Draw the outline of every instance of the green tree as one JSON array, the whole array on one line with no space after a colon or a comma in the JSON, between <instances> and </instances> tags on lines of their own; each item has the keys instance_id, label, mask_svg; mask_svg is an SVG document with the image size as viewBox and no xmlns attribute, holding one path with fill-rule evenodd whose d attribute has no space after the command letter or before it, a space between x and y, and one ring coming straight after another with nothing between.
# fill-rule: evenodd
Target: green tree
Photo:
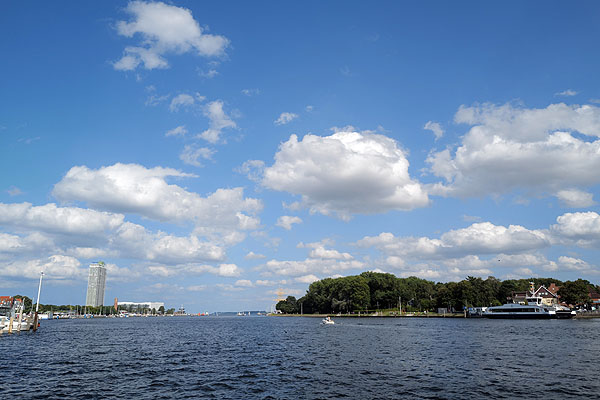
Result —
<instances>
[{"instance_id":1,"label":"green tree","mask_svg":"<svg viewBox=\"0 0 600 400\"><path fill-rule=\"evenodd\" d=\"M293 296L289 296L284 300L282 300L277 303L276 308L278 310L282 312L282 313L291 314L298 313L299 311L299 306L295 297Z\"/></svg>"},{"instance_id":2,"label":"green tree","mask_svg":"<svg viewBox=\"0 0 600 400\"><path fill-rule=\"evenodd\" d=\"M574 281L567 281L563 283L558 292L559 297L560 295L560 300L568 304L575 305L587 305L591 303L591 299L589 295L591 285L589 281L581 279Z\"/></svg>"},{"instance_id":3,"label":"green tree","mask_svg":"<svg viewBox=\"0 0 600 400\"><path fill-rule=\"evenodd\" d=\"M158 310L158 311L161 315L165 313L165 309L164 306L161 305Z\"/></svg>"}]
</instances>

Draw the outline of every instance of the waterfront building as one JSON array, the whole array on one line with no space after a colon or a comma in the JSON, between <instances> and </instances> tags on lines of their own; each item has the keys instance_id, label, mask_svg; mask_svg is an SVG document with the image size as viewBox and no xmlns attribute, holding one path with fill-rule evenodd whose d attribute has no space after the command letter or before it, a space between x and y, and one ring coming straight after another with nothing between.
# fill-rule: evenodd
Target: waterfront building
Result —
<instances>
[{"instance_id":1,"label":"waterfront building","mask_svg":"<svg viewBox=\"0 0 600 400\"><path fill-rule=\"evenodd\" d=\"M542 285L534 292L533 297L542 297L542 304L548 306L559 305L559 297L557 294L559 288L553 282L554 288L552 289L556 288L556 292L554 292L548 288Z\"/></svg>"},{"instance_id":2,"label":"waterfront building","mask_svg":"<svg viewBox=\"0 0 600 400\"><path fill-rule=\"evenodd\" d=\"M132 312L143 313L151 313L154 308L157 313L161 306L164 310L164 302L153 302L149 301L145 302L126 302L118 301L117 305L125 307Z\"/></svg>"},{"instance_id":3,"label":"waterfront building","mask_svg":"<svg viewBox=\"0 0 600 400\"><path fill-rule=\"evenodd\" d=\"M100 262L89 264L88 285L86 299L86 305L95 307L103 305L105 288L106 274L106 267L104 262L100 261Z\"/></svg>"}]
</instances>

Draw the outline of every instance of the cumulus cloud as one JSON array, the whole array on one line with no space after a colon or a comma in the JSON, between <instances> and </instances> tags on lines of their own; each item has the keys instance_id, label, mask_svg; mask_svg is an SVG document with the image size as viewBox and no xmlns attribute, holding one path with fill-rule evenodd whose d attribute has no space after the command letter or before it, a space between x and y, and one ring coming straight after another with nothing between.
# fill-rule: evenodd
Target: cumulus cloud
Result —
<instances>
[{"instance_id":1,"label":"cumulus cloud","mask_svg":"<svg viewBox=\"0 0 600 400\"><path fill-rule=\"evenodd\" d=\"M422 127L426 130L430 130L435 135L435 139L437 140L441 138L443 136L444 132L444 131L440 124L436 122L430 121L429 121Z\"/></svg>"},{"instance_id":2,"label":"cumulus cloud","mask_svg":"<svg viewBox=\"0 0 600 400\"><path fill-rule=\"evenodd\" d=\"M220 139L221 134L224 129L231 129L237 127L236 123L227 115L223 109L224 103L220 100L209 102L203 109L203 113L209 120L209 128L198 135L198 137L203 139L213 144L218 143Z\"/></svg>"},{"instance_id":3,"label":"cumulus cloud","mask_svg":"<svg viewBox=\"0 0 600 400\"><path fill-rule=\"evenodd\" d=\"M317 212L326 215L335 214L344 219L349 219L352 214L367 214L382 213L392 210L408 210L429 205L429 199L421 184L410 177L408 170L409 163L404 153L393 139L379 134L352 132L346 131L323 137L307 134L300 142L295 134L286 142L282 143L275 157L275 163L264 170L262 185L273 190L284 191L302 196L302 205L310 208L311 212Z\"/></svg>"},{"instance_id":4,"label":"cumulus cloud","mask_svg":"<svg viewBox=\"0 0 600 400\"><path fill-rule=\"evenodd\" d=\"M0 253L5 253L14 252L19 250L24 246L21 242L21 238L18 236L4 233L0 233Z\"/></svg>"},{"instance_id":5,"label":"cumulus cloud","mask_svg":"<svg viewBox=\"0 0 600 400\"><path fill-rule=\"evenodd\" d=\"M244 258L247 260L250 260L263 259L267 257L262 254L259 254L255 253L252 251L248 252Z\"/></svg>"},{"instance_id":6,"label":"cumulus cloud","mask_svg":"<svg viewBox=\"0 0 600 400\"><path fill-rule=\"evenodd\" d=\"M556 224L551 225L548 229L532 230L517 225L499 226L486 222L473 224L467 228L451 230L442 234L439 238L419 237L398 237L390 233L382 233L377 236L367 236L355 243L358 247L378 249L384 257L375 262L383 267L397 270L401 276L437 277L428 273L436 270L438 278L442 277L448 280L459 280L469 275L478 276L491 275L501 269L511 270L503 277L508 278L534 275L523 271L557 271L562 270L579 271L583 274L596 274L600 271L583 260L562 256L555 261L548 259L541 251L557 245L596 248L600 245L600 215L594 212L567 213L558 217Z\"/></svg>"},{"instance_id":7,"label":"cumulus cloud","mask_svg":"<svg viewBox=\"0 0 600 400\"><path fill-rule=\"evenodd\" d=\"M440 239L434 239L426 237L397 237L390 233L383 233L374 237L365 237L356 243L362 247L375 247L388 255L416 259L437 259L449 257L458 258L473 254L496 254L500 253L513 254L535 250L550 246L550 238L542 231L529 230L521 226L511 225L508 228L485 222L473 224L466 228L449 231L441 235Z\"/></svg>"},{"instance_id":8,"label":"cumulus cloud","mask_svg":"<svg viewBox=\"0 0 600 400\"><path fill-rule=\"evenodd\" d=\"M243 198L243 188L219 189L206 197L187 191L181 187L167 183L166 178L171 177L178 178L195 177L192 175L168 168L157 167L149 169L137 164L118 164L93 170L83 166L72 167L58 184L54 186L53 195L63 201L82 201L94 208L116 212L133 213L159 221L184 222L191 221L195 223L197 234L206 234L218 232L230 234L236 231L256 229L259 224L259 219L253 216L262 209L262 203L257 199Z\"/></svg>"},{"instance_id":9,"label":"cumulus cloud","mask_svg":"<svg viewBox=\"0 0 600 400\"><path fill-rule=\"evenodd\" d=\"M562 190L557 192L556 196L558 199L564 206L574 208L581 208L593 206L595 203L593 199L593 194L579 190L575 189L569 190Z\"/></svg>"},{"instance_id":10,"label":"cumulus cloud","mask_svg":"<svg viewBox=\"0 0 600 400\"><path fill-rule=\"evenodd\" d=\"M291 276L304 276L313 274L317 274L323 276L328 276L342 271L353 270L358 270L365 267L365 263L355 260L346 260L342 261L333 259L310 259L300 260L302 261L288 261L270 260L260 268L268 275Z\"/></svg>"},{"instance_id":11,"label":"cumulus cloud","mask_svg":"<svg viewBox=\"0 0 600 400\"><path fill-rule=\"evenodd\" d=\"M142 276L142 272L125 267L120 267L115 264L111 263L107 263L105 264L107 271L107 276L106 278L108 282L129 282L138 279Z\"/></svg>"},{"instance_id":12,"label":"cumulus cloud","mask_svg":"<svg viewBox=\"0 0 600 400\"><path fill-rule=\"evenodd\" d=\"M119 251L124 256L128 258L135 258L167 264L171 265L204 261L216 261L225 259L225 252L222 247L214 243L200 240L197 236L193 235L186 237L176 236L161 232L154 233L150 232L144 227L127 221L115 233L110 242L111 247Z\"/></svg>"},{"instance_id":13,"label":"cumulus cloud","mask_svg":"<svg viewBox=\"0 0 600 400\"><path fill-rule=\"evenodd\" d=\"M240 287L252 287L254 286L250 280L246 280L242 279L243 280L237 280L234 285Z\"/></svg>"},{"instance_id":14,"label":"cumulus cloud","mask_svg":"<svg viewBox=\"0 0 600 400\"><path fill-rule=\"evenodd\" d=\"M276 225L283 228L287 230L291 230L293 224L299 224L303 222L302 219L296 216L282 216L278 218Z\"/></svg>"},{"instance_id":15,"label":"cumulus cloud","mask_svg":"<svg viewBox=\"0 0 600 400\"><path fill-rule=\"evenodd\" d=\"M212 156L215 152L214 150L204 147L198 147L194 145L185 145L183 150L180 155L180 159L186 164L198 167L202 167L204 165L198 159L211 160Z\"/></svg>"},{"instance_id":16,"label":"cumulus cloud","mask_svg":"<svg viewBox=\"0 0 600 400\"><path fill-rule=\"evenodd\" d=\"M106 256L154 261L172 264L190 262L223 260L226 253L222 247L211 242L201 240L196 236L182 237L170 235L163 232L152 233L143 226L124 221L123 215L73 207L58 207L53 203L42 206L33 206L29 203L13 204L0 204L0 224L19 232L28 232L27 236L22 237L11 234L0 234L1 243L0 251L33 255L37 253L59 252L87 259Z\"/></svg>"},{"instance_id":17,"label":"cumulus cloud","mask_svg":"<svg viewBox=\"0 0 600 400\"><path fill-rule=\"evenodd\" d=\"M170 5L160 2L152 2L134 1L129 3L125 10L132 17L130 21L119 21L116 26L118 34L130 38L137 36L140 40L140 45L126 47L122 58L113 64L116 70L135 70L141 63L145 69L168 68L167 54L182 54L190 52L203 56L210 57L223 55L229 43L228 39L223 36L206 34L192 15L191 11L187 9Z\"/></svg>"},{"instance_id":18,"label":"cumulus cloud","mask_svg":"<svg viewBox=\"0 0 600 400\"><path fill-rule=\"evenodd\" d=\"M597 212L588 212L566 213L556 218L557 223L550 227L550 231L558 242L564 244L574 244L580 247L588 248L600 245L600 216Z\"/></svg>"},{"instance_id":19,"label":"cumulus cloud","mask_svg":"<svg viewBox=\"0 0 600 400\"><path fill-rule=\"evenodd\" d=\"M308 284L310 284L314 282L319 280L320 279L316 276L312 274L308 274L310 275L306 275L295 278L295 281L298 282Z\"/></svg>"},{"instance_id":20,"label":"cumulus cloud","mask_svg":"<svg viewBox=\"0 0 600 400\"><path fill-rule=\"evenodd\" d=\"M75 235L87 235L94 234L101 235L108 231L114 230L122 224L125 217L121 214L115 214L106 212L102 212L74 207L59 207L55 204L51 203L41 206L34 206L29 203L18 203L8 204L0 203L0 224L5 226L9 225L21 230L25 229L42 231L49 233L55 233Z\"/></svg>"},{"instance_id":21,"label":"cumulus cloud","mask_svg":"<svg viewBox=\"0 0 600 400\"><path fill-rule=\"evenodd\" d=\"M327 249L323 246L316 246L310 251L309 256L310 258L319 259L347 260L353 259L353 256L348 253L342 253L334 249Z\"/></svg>"},{"instance_id":22,"label":"cumulus cloud","mask_svg":"<svg viewBox=\"0 0 600 400\"><path fill-rule=\"evenodd\" d=\"M287 124L297 118L298 118L298 114L288 112L284 112L280 114L280 116L273 122L277 125L283 125Z\"/></svg>"},{"instance_id":23,"label":"cumulus cloud","mask_svg":"<svg viewBox=\"0 0 600 400\"><path fill-rule=\"evenodd\" d=\"M40 272L44 272L46 279L54 280L75 279L80 279L85 276L87 270L80 268L81 264L76 258L60 255L53 255L47 258L37 259L22 261L20 260L6 264L0 265L0 276L11 277L23 277L31 279L39 279Z\"/></svg>"},{"instance_id":24,"label":"cumulus cloud","mask_svg":"<svg viewBox=\"0 0 600 400\"><path fill-rule=\"evenodd\" d=\"M433 185L430 189L432 194L460 197L498 195L520 189L533 194L556 194L567 189L579 188L600 183L600 175L596 173L600 168L600 120L600 108L591 105L573 106L560 103L551 105L543 109L529 109L508 104L502 105L485 104L469 107L461 106L455 116L455 122L472 126L456 149L448 149L430 154L427 160L433 175L443 178L446 182ZM579 138L574 132L588 137Z\"/></svg>"},{"instance_id":25,"label":"cumulus cloud","mask_svg":"<svg viewBox=\"0 0 600 400\"><path fill-rule=\"evenodd\" d=\"M277 284L277 282L269 280L256 280L255 283L258 286L273 286Z\"/></svg>"},{"instance_id":26,"label":"cumulus cloud","mask_svg":"<svg viewBox=\"0 0 600 400\"><path fill-rule=\"evenodd\" d=\"M147 267L151 274L159 276L167 277L185 274L188 275L192 274L199 275L207 273L223 277L237 277L241 274L242 270L234 264L221 264L217 267L210 265L203 265L189 264L187 265L179 265L170 267L162 266L153 266Z\"/></svg>"}]
</instances>

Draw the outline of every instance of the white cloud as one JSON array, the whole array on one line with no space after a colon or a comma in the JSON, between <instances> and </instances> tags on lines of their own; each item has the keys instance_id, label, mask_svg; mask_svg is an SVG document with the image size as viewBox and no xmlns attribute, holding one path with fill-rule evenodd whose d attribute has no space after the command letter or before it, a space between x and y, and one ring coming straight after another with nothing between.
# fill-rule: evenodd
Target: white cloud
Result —
<instances>
[{"instance_id":1,"label":"white cloud","mask_svg":"<svg viewBox=\"0 0 600 400\"><path fill-rule=\"evenodd\" d=\"M165 136L185 136L188 132L185 126L177 126L177 127L170 130L166 132Z\"/></svg>"},{"instance_id":2,"label":"white cloud","mask_svg":"<svg viewBox=\"0 0 600 400\"><path fill-rule=\"evenodd\" d=\"M233 264L220 264L218 270L218 275L226 277L236 277L240 275L242 271L237 265Z\"/></svg>"},{"instance_id":3,"label":"white cloud","mask_svg":"<svg viewBox=\"0 0 600 400\"><path fill-rule=\"evenodd\" d=\"M305 107L305 111L308 112L310 112L314 111L314 106L310 105L308 105Z\"/></svg>"},{"instance_id":4,"label":"white cloud","mask_svg":"<svg viewBox=\"0 0 600 400\"><path fill-rule=\"evenodd\" d=\"M536 276L533 271L529 268L521 267L523 268L518 268L514 270L514 272L516 275L516 277L527 278Z\"/></svg>"},{"instance_id":5,"label":"white cloud","mask_svg":"<svg viewBox=\"0 0 600 400\"><path fill-rule=\"evenodd\" d=\"M194 97L188 94L179 94L172 99L168 109L172 112L176 112L180 110L181 108L185 108L194 105L195 101Z\"/></svg>"},{"instance_id":6,"label":"white cloud","mask_svg":"<svg viewBox=\"0 0 600 400\"><path fill-rule=\"evenodd\" d=\"M198 74L202 77L207 79L211 79L219 75L219 73L217 70L213 69L209 69L208 71L204 71L202 70L198 71Z\"/></svg>"},{"instance_id":7,"label":"white cloud","mask_svg":"<svg viewBox=\"0 0 600 400\"><path fill-rule=\"evenodd\" d=\"M240 287L252 287L254 286L250 280L237 280L234 285Z\"/></svg>"},{"instance_id":8,"label":"white cloud","mask_svg":"<svg viewBox=\"0 0 600 400\"><path fill-rule=\"evenodd\" d=\"M220 99L209 103L204 107L203 112L205 116L209 119L209 128L197 136L213 144L218 143L223 130L229 128L236 128L237 126L235 122L227 115L223 109L224 104Z\"/></svg>"},{"instance_id":9,"label":"white cloud","mask_svg":"<svg viewBox=\"0 0 600 400\"><path fill-rule=\"evenodd\" d=\"M169 94L165 95L163 95L151 94L146 100L144 104L147 106L156 106L168 100L170 96Z\"/></svg>"},{"instance_id":10,"label":"white cloud","mask_svg":"<svg viewBox=\"0 0 600 400\"><path fill-rule=\"evenodd\" d=\"M265 169L262 184L271 189L302 195L302 205L310 208L311 212L317 212L327 215L334 213L344 219L349 219L352 213L363 214L383 213L392 210L408 210L429 205L429 199L419 182L411 179L408 170L409 163L404 153L393 139L379 134L351 132L338 132L330 136L324 137L307 134L300 142L295 134L286 142L282 143L275 157L275 164Z\"/></svg>"},{"instance_id":11,"label":"white cloud","mask_svg":"<svg viewBox=\"0 0 600 400\"><path fill-rule=\"evenodd\" d=\"M260 160L248 160L241 165L236 171L243 174L247 175L248 178L253 181L258 182L260 181L264 172L265 167L265 163Z\"/></svg>"},{"instance_id":12,"label":"white cloud","mask_svg":"<svg viewBox=\"0 0 600 400\"><path fill-rule=\"evenodd\" d=\"M494 225L488 222L473 224L466 228L449 231L441 235L440 239L405 237L396 237L390 233L383 233L374 237L365 237L356 243L362 247L374 247L391 256L406 257L413 259L431 259L458 258L473 254L496 254L500 253L513 254L530 251L550 246L550 240L543 231L533 231L517 225L510 225L508 228Z\"/></svg>"},{"instance_id":13,"label":"white cloud","mask_svg":"<svg viewBox=\"0 0 600 400\"><path fill-rule=\"evenodd\" d=\"M107 271L106 278L109 283L114 281L121 282L129 282L140 278L143 275L139 272L126 267L120 267L115 264L111 263L107 263L105 264Z\"/></svg>"},{"instance_id":14,"label":"white cloud","mask_svg":"<svg viewBox=\"0 0 600 400\"><path fill-rule=\"evenodd\" d=\"M185 265L179 265L170 267L162 266L151 266L147 269L154 275L166 277L174 276L183 274L188 275L199 275L207 273L223 277L238 277L242 272L242 270L234 264L221 264L217 267L206 265L189 264Z\"/></svg>"},{"instance_id":15,"label":"white cloud","mask_svg":"<svg viewBox=\"0 0 600 400\"><path fill-rule=\"evenodd\" d=\"M586 262L580 259L564 256L558 258L558 263L561 268L564 269L576 271L587 271L593 268Z\"/></svg>"},{"instance_id":16,"label":"white cloud","mask_svg":"<svg viewBox=\"0 0 600 400\"><path fill-rule=\"evenodd\" d=\"M194 145L185 145L183 150L180 155L180 159L186 164L198 167L202 167L204 165L198 160L201 158L205 160L212 160L212 155L216 152L211 149L203 147L197 147Z\"/></svg>"},{"instance_id":17,"label":"white cloud","mask_svg":"<svg viewBox=\"0 0 600 400\"><path fill-rule=\"evenodd\" d=\"M324 259L349 260L354 258L348 253L342 253L336 250L332 249L326 249L322 246L319 246L312 249L309 254L309 258Z\"/></svg>"},{"instance_id":18,"label":"white cloud","mask_svg":"<svg viewBox=\"0 0 600 400\"><path fill-rule=\"evenodd\" d=\"M49 233L54 233L74 235L102 235L107 231L111 231L122 225L124 218L123 214L116 214L73 207L57 207L56 204L51 203L41 206L34 206L29 203L20 203L8 204L0 203L0 225L10 225L19 229L38 230Z\"/></svg>"},{"instance_id":19,"label":"white cloud","mask_svg":"<svg viewBox=\"0 0 600 400\"><path fill-rule=\"evenodd\" d=\"M363 269L365 264L356 260L342 260L344 261L329 259L306 259L302 261L286 261L270 260L260 268L268 275L272 274L282 276L303 276L312 274L316 274L326 276L343 271L354 269Z\"/></svg>"},{"instance_id":20,"label":"white cloud","mask_svg":"<svg viewBox=\"0 0 600 400\"><path fill-rule=\"evenodd\" d=\"M436 140L440 139L443 135L444 131L440 124L436 122L430 121L428 121L424 126L424 130L429 130L434 133L435 137Z\"/></svg>"},{"instance_id":21,"label":"white cloud","mask_svg":"<svg viewBox=\"0 0 600 400\"><path fill-rule=\"evenodd\" d=\"M41 206L33 206L29 203L15 204L0 204L0 224L15 231L30 233L24 237L8 234L0 234L2 241L0 251L25 256L52 254L65 254L79 258L118 257L152 261L173 264L189 262L224 260L225 252L221 246L209 241L202 241L195 235L184 237L173 236L162 232L152 233L142 226L124 221L124 215L72 207L58 207L52 203Z\"/></svg>"},{"instance_id":22,"label":"white cloud","mask_svg":"<svg viewBox=\"0 0 600 400\"><path fill-rule=\"evenodd\" d=\"M258 286L273 286L277 284L277 282L268 280L256 280L255 283Z\"/></svg>"},{"instance_id":23,"label":"white cloud","mask_svg":"<svg viewBox=\"0 0 600 400\"><path fill-rule=\"evenodd\" d=\"M108 257L114 257L118 256L118 253L112 250L106 248L84 247L72 247L67 249L66 253L69 255L79 259L79 258L88 259L100 259Z\"/></svg>"},{"instance_id":24,"label":"white cloud","mask_svg":"<svg viewBox=\"0 0 600 400\"><path fill-rule=\"evenodd\" d=\"M0 232L0 259L3 252L4 253L14 253L22 250L24 246L20 237L19 236L3 233Z\"/></svg>"},{"instance_id":25,"label":"white cloud","mask_svg":"<svg viewBox=\"0 0 600 400\"><path fill-rule=\"evenodd\" d=\"M259 254L255 253L252 251L251 251L244 257L246 260L250 260L263 259L267 257L262 254Z\"/></svg>"},{"instance_id":26,"label":"white cloud","mask_svg":"<svg viewBox=\"0 0 600 400\"><path fill-rule=\"evenodd\" d=\"M283 228L287 230L291 230L293 224L299 224L303 222L302 219L296 216L282 216L278 218L276 225Z\"/></svg>"},{"instance_id":27,"label":"white cloud","mask_svg":"<svg viewBox=\"0 0 600 400\"><path fill-rule=\"evenodd\" d=\"M299 117L297 114L288 112L284 112L280 114L280 116L273 122L277 125L284 125Z\"/></svg>"},{"instance_id":28,"label":"white cloud","mask_svg":"<svg viewBox=\"0 0 600 400\"><path fill-rule=\"evenodd\" d=\"M477 269L484 270L482 269L490 270L493 268L511 268L529 266L542 267L546 268L554 263L541 254L537 253L507 254L501 253L487 259L483 259L475 255L469 255L459 258L442 259L442 264L449 268L455 268L471 270Z\"/></svg>"},{"instance_id":29,"label":"white cloud","mask_svg":"<svg viewBox=\"0 0 600 400\"><path fill-rule=\"evenodd\" d=\"M205 285L194 285L186 287L186 290L189 291L197 292L206 290L207 288L207 286Z\"/></svg>"},{"instance_id":30,"label":"white cloud","mask_svg":"<svg viewBox=\"0 0 600 400\"><path fill-rule=\"evenodd\" d=\"M243 188L219 189L206 197L187 191L180 186L167 184L166 178L170 177L181 178L195 176L168 168L157 167L149 169L136 164L118 164L93 170L83 166L72 167L58 184L54 186L53 195L63 201L82 201L95 208L126 213L135 213L145 217L161 221L182 222L192 221L196 225L195 233L203 235L214 233L231 234L240 231L256 229L259 225L259 219L253 216L263 208L260 200L243 197Z\"/></svg>"},{"instance_id":31,"label":"white cloud","mask_svg":"<svg viewBox=\"0 0 600 400\"><path fill-rule=\"evenodd\" d=\"M562 190L557 192L556 196L558 199L564 206L574 208L580 208L589 207L595 205L593 198L593 194L575 189L569 190Z\"/></svg>"},{"instance_id":32,"label":"white cloud","mask_svg":"<svg viewBox=\"0 0 600 400\"><path fill-rule=\"evenodd\" d=\"M568 89L563 91L555 93L555 96L564 96L569 97L577 95L578 93L577 91L570 89Z\"/></svg>"},{"instance_id":33,"label":"white cloud","mask_svg":"<svg viewBox=\"0 0 600 400\"><path fill-rule=\"evenodd\" d=\"M192 15L191 11L187 9L169 5L161 2L152 2L134 1L129 3L125 10L133 17L129 22L119 21L116 27L119 34L130 38L137 35L140 39L140 47L130 46L126 47L122 58L113 64L116 70L135 70L141 63L146 69L167 68L169 65L165 57L168 54L182 54L190 52L206 57L222 55L230 42L224 36L206 34Z\"/></svg>"},{"instance_id":34,"label":"white cloud","mask_svg":"<svg viewBox=\"0 0 600 400\"><path fill-rule=\"evenodd\" d=\"M225 259L225 252L222 247L214 243L200 240L197 236L193 235L186 237L175 236L162 232L152 233L146 230L143 226L127 222L121 226L110 240L111 247L119 251L123 257L134 258L172 265L205 261L216 261Z\"/></svg>"},{"instance_id":35,"label":"white cloud","mask_svg":"<svg viewBox=\"0 0 600 400\"><path fill-rule=\"evenodd\" d=\"M529 194L554 194L563 190L592 185L600 183L600 175L596 173L600 168L600 140L594 140L600 133L600 108L591 105L571 106L562 103L551 105L543 109L528 109L507 104L500 106L489 104L470 107L461 106L455 116L455 122L472 125L456 150L448 149L430 154L427 160L431 167L430 171L436 176L443 178L445 182L430 187L431 193L447 196L467 197L504 194L516 189L522 189ZM569 132L576 132L589 137L585 139L575 136Z\"/></svg>"},{"instance_id":36,"label":"white cloud","mask_svg":"<svg viewBox=\"0 0 600 400\"><path fill-rule=\"evenodd\" d=\"M44 278L51 280L80 279L84 277L87 271L79 266L82 264L76 259L72 257L60 255L53 255L47 258L24 261L17 261L0 265L0 276L16 277L20 278L39 279L42 270L45 274Z\"/></svg>"},{"instance_id":37,"label":"white cloud","mask_svg":"<svg viewBox=\"0 0 600 400\"><path fill-rule=\"evenodd\" d=\"M567 213L557 217L557 224L550 226L550 231L558 241L568 244L575 244L581 247L595 247L600 245L600 216L597 212L589 212Z\"/></svg>"},{"instance_id":38,"label":"white cloud","mask_svg":"<svg viewBox=\"0 0 600 400\"><path fill-rule=\"evenodd\" d=\"M215 286L218 288L223 289L221 290L229 292L234 291L241 291L244 289L230 284L216 284Z\"/></svg>"},{"instance_id":39,"label":"white cloud","mask_svg":"<svg viewBox=\"0 0 600 400\"><path fill-rule=\"evenodd\" d=\"M320 279L316 276L312 274L308 274L310 275L306 275L295 278L295 281L298 282L308 284L312 283L319 280Z\"/></svg>"}]
</instances>

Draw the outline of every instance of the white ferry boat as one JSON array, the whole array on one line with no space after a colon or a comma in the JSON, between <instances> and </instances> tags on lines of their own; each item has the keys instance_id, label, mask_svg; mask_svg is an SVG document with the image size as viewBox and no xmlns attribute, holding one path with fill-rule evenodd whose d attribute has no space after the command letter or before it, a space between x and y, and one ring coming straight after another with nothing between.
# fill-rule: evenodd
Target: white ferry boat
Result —
<instances>
[{"instance_id":1,"label":"white ferry boat","mask_svg":"<svg viewBox=\"0 0 600 400\"><path fill-rule=\"evenodd\" d=\"M526 304L511 303L500 306L495 306L489 307L484 311L482 316L488 318L496 318L529 319L542 319L565 318L572 318L576 315L575 311L570 311L569 309L559 306L549 306L542 304L542 297L526 297Z\"/></svg>"}]
</instances>

